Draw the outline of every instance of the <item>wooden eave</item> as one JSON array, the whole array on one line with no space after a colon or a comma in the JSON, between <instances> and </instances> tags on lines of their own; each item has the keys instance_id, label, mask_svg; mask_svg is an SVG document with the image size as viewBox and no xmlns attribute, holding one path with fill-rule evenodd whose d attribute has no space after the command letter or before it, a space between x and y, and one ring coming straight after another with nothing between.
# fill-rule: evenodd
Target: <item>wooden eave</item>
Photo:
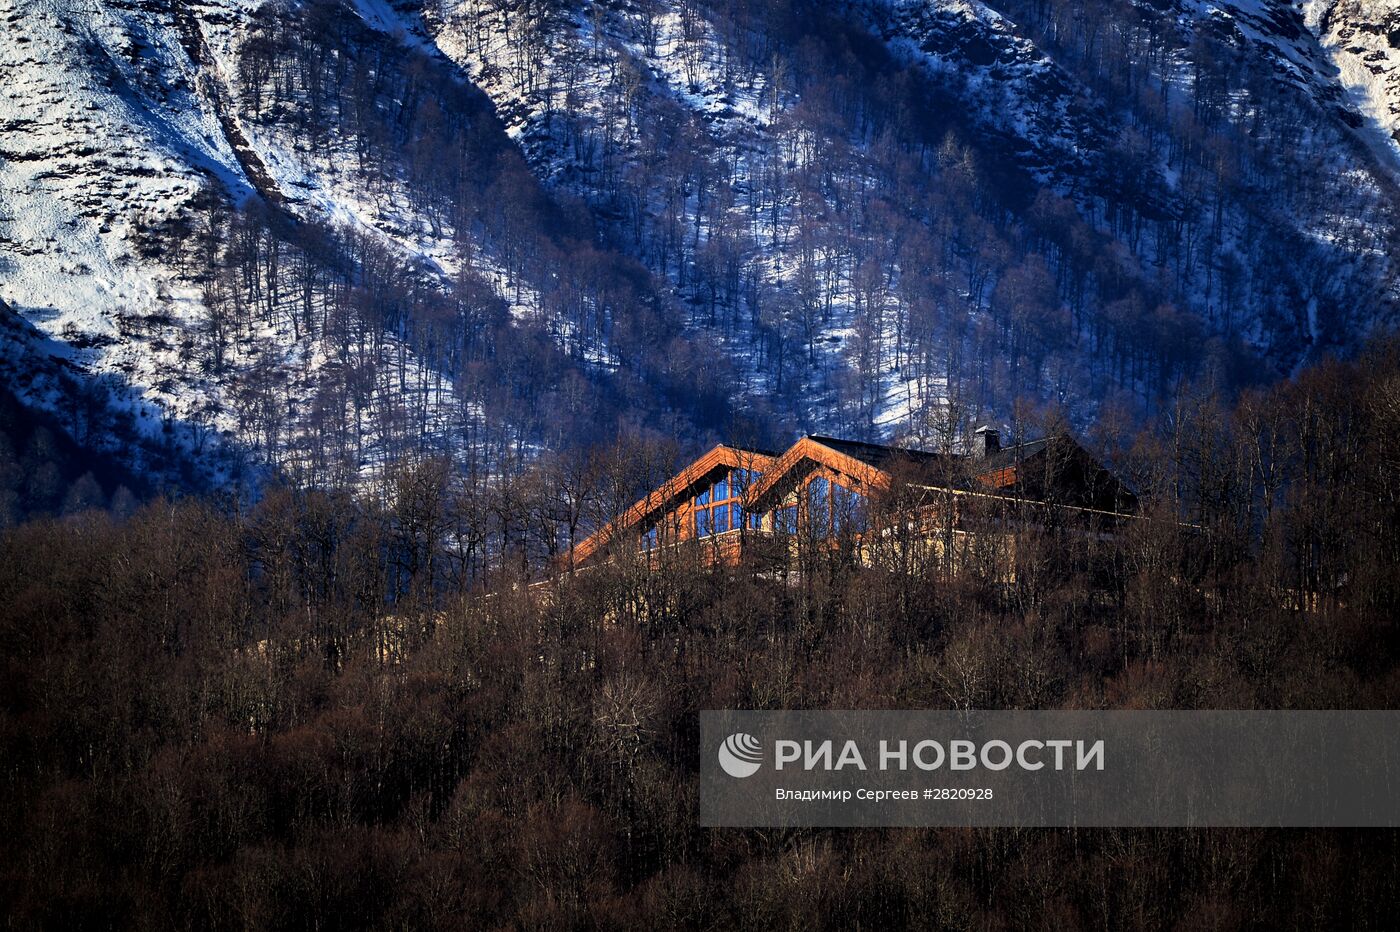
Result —
<instances>
[{"instance_id":1,"label":"wooden eave","mask_svg":"<svg viewBox=\"0 0 1400 932\"><path fill-rule=\"evenodd\" d=\"M774 491L785 486L785 480L806 459L855 481L858 487L853 490L866 495L888 491L891 484L891 474L805 436L780 457L753 486L745 497L745 509L755 512L766 511L776 504L771 501Z\"/></svg>"}]
</instances>

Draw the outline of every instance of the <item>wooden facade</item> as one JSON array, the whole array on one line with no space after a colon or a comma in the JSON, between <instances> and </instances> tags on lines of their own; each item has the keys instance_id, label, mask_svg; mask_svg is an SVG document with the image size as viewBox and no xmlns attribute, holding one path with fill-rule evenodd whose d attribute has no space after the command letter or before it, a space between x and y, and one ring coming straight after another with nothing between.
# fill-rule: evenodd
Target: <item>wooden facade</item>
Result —
<instances>
[{"instance_id":1,"label":"wooden facade","mask_svg":"<svg viewBox=\"0 0 1400 932\"><path fill-rule=\"evenodd\" d=\"M1137 503L1129 490L1069 437L1063 435L1001 449L992 431L977 454L949 455L808 435L780 454L719 444L577 546L570 556L570 567L580 567L618 553L655 553L665 547L701 544L702 559L736 561L746 548L785 537L814 542L856 541L857 553L872 551L895 526L920 538L926 546L942 552L966 534L964 516L971 508L1007 526L1013 514L1018 522L1067 518L1098 534L1132 516ZM1014 554L1014 541L999 542L998 553Z\"/></svg>"}]
</instances>

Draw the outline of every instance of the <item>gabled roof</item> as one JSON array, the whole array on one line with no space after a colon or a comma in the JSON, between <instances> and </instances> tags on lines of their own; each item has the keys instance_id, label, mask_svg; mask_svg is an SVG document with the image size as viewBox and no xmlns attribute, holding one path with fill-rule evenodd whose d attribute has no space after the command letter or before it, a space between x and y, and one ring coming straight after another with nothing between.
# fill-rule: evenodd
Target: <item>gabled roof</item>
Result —
<instances>
[{"instance_id":1,"label":"gabled roof","mask_svg":"<svg viewBox=\"0 0 1400 932\"><path fill-rule=\"evenodd\" d=\"M650 517L673 506L677 500L687 498L693 488L708 476L722 469L744 468L758 470L768 470L776 457L772 452L747 449L719 444L690 464L660 487L636 502L618 518L608 523L576 546L573 552L573 565L580 565L601 549L616 536L643 523Z\"/></svg>"},{"instance_id":2,"label":"gabled roof","mask_svg":"<svg viewBox=\"0 0 1400 932\"><path fill-rule=\"evenodd\" d=\"M777 460L752 487L746 497L748 509L761 512L774 504L771 500L786 492L788 483L795 475L805 474L804 463L825 467L852 479L856 486L855 491L866 493L889 490L891 479L888 469L901 455L934 456L920 451L903 451L896 448L808 435L800 440Z\"/></svg>"},{"instance_id":3,"label":"gabled roof","mask_svg":"<svg viewBox=\"0 0 1400 932\"><path fill-rule=\"evenodd\" d=\"M1132 491L1116 476L1071 437L1062 433L1007 448L974 463L974 477L982 486L995 490L1017 489L1019 494L1112 512L1130 513L1136 510L1137 500Z\"/></svg>"}]
</instances>

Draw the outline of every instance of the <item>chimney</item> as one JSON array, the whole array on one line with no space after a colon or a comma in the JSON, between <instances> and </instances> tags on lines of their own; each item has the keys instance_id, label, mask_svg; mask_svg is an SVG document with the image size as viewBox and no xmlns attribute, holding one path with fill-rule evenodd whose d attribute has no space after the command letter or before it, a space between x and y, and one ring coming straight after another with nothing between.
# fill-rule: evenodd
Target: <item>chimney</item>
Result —
<instances>
[{"instance_id":1,"label":"chimney","mask_svg":"<svg viewBox=\"0 0 1400 932\"><path fill-rule=\"evenodd\" d=\"M995 455L1000 449L1000 443L998 430L990 425L985 425L978 428L974 431L973 456L980 459Z\"/></svg>"}]
</instances>

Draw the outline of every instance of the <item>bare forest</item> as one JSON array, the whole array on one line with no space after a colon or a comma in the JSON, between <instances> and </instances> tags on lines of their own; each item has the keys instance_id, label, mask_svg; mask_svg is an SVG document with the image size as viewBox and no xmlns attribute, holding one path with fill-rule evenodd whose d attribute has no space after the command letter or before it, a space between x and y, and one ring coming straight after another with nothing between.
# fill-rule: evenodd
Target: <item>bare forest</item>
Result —
<instances>
[{"instance_id":1,"label":"bare forest","mask_svg":"<svg viewBox=\"0 0 1400 932\"><path fill-rule=\"evenodd\" d=\"M1143 494L1142 520L1107 540L1029 527L1012 586L992 567L901 564L898 546L859 569L837 548L809 554L793 576L758 562L709 569L684 550L660 564L623 560L571 575L549 558L670 466L676 451L637 438L581 456L546 458L510 482L477 484L438 458L398 466L376 496L272 488L255 504L155 500L127 514L90 510L15 526L0 538L0 642L3 652L3 904L12 927L709 927L832 926L1242 928L1384 927L1397 902L1395 832L1039 830L738 831L695 827L695 710L702 708L1391 708L1396 703L1400 542L1400 357L1391 343L1226 405L1206 390L1181 394L1153 428L1101 436Z\"/></svg>"}]
</instances>

